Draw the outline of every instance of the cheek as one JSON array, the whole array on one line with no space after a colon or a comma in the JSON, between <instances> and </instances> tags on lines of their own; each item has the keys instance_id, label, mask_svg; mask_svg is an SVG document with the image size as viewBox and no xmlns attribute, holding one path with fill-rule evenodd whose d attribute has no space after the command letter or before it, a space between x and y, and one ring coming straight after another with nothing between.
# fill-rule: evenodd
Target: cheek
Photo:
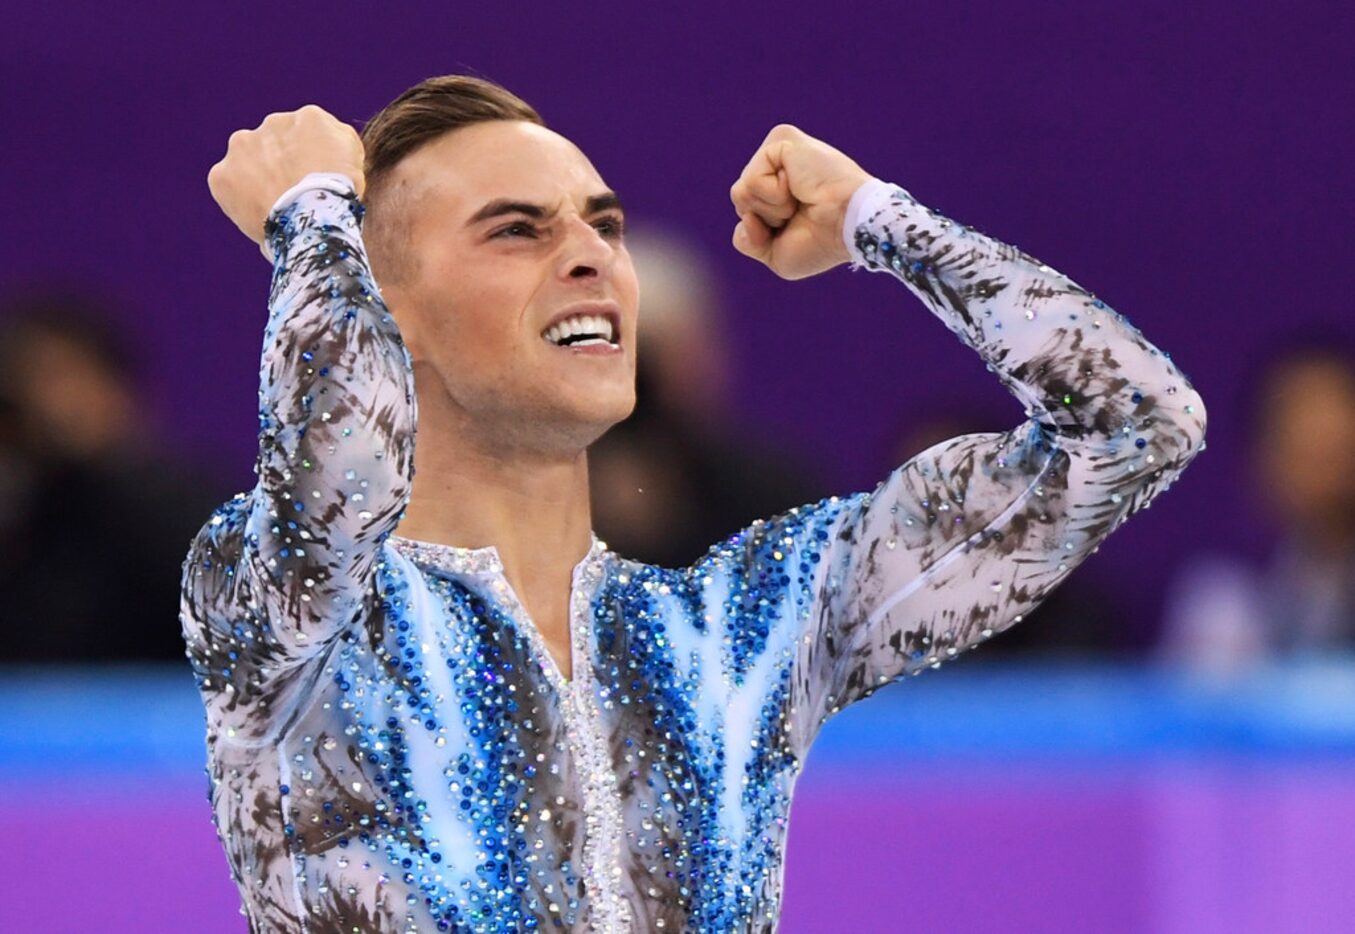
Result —
<instances>
[{"instance_id":1,"label":"cheek","mask_svg":"<svg viewBox=\"0 0 1355 934\"><path fill-rule=\"evenodd\" d=\"M447 270L445 274L448 285L440 291L436 305L436 329L439 341L458 357L474 357L474 365L492 363L494 358L485 356L492 350L501 356L522 338L523 310L527 296L522 279L488 265L468 275L465 270Z\"/></svg>"},{"instance_id":2,"label":"cheek","mask_svg":"<svg viewBox=\"0 0 1355 934\"><path fill-rule=\"evenodd\" d=\"M625 271L617 276L616 283L618 298L628 307L634 309L638 307L640 290L638 280L635 274L633 267L627 264Z\"/></svg>"}]
</instances>

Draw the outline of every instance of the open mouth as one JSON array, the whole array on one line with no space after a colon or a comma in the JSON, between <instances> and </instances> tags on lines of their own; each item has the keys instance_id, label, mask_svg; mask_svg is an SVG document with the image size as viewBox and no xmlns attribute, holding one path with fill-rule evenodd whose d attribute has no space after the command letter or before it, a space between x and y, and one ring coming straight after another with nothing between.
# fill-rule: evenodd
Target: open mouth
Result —
<instances>
[{"instance_id":1,"label":"open mouth","mask_svg":"<svg viewBox=\"0 0 1355 934\"><path fill-rule=\"evenodd\" d=\"M568 317L551 325L542 334L543 339L557 346L564 347L575 347L617 345L619 336L617 322L612 316L605 314L581 314Z\"/></svg>"}]
</instances>

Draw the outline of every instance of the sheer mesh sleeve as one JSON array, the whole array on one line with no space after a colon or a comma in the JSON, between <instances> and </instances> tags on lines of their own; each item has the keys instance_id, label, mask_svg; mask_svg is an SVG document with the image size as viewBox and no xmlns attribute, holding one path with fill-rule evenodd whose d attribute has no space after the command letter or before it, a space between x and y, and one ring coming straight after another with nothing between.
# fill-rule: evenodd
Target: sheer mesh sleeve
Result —
<instances>
[{"instance_id":1,"label":"sheer mesh sleeve","mask_svg":"<svg viewBox=\"0 0 1355 934\"><path fill-rule=\"evenodd\" d=\"M371 609L375 563L383 540L395 528L410 495L416 410L411 360L372 276L360 234L363 209L347 180L314 177L312 185L281 199L267 220L266 234L275 259L260 371L258 477L255 487L218 508L193 542L184 566L181 618L195 671L205 692L228 694L231 707L256 699L270 680L286 680L299 663L325 649L340 633L359 626Z\"/></svg>"},{"instance_id":2,"label":"sheer mesh sleeve","mask_svg":"<svg viewBox=\"0 0 1355 934\"><path fill-rule=\"evenodd\" d=\"M1022 402L1029 419L1006 431L963 435L935 445L898 467L875 491L843 501L826 530L812 530L822 541L795 542L797 554L812 553L818 570L795 658L791 699L801 743L806 745L827 716L889 681L938 665L1019 621L1131 514L1147 507L1204 447L1205 408L1187 378L1125 318L1061 274L1014 248L932 213L899 188L874 180L861 188L849 208L848 227L853 267L888 273L905 284Z\"/></svg>"}]
</instances>

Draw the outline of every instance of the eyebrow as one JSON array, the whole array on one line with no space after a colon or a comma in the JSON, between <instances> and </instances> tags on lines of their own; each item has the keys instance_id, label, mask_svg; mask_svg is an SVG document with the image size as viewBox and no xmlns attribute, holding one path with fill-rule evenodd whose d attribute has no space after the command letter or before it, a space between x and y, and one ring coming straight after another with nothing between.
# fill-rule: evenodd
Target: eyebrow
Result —
<instances>
[{"instance_id":1,"label":"eyebrow","mask_svg":"<svg viewBox=\"0 0 1355 934\"><path fill-rule=\"evenodd\" d=\"M548 212L543 206L527 202L514 201L509 199L497 199L486 204L469 219L466 226L471 226L488 219L508 214L522 214L539 220L551 216L555 212ZM584 213L589 215L611 209L624 211L621 200L614 191L607 192L589 197L585 204Z\"/></svg>"}]
</instances>

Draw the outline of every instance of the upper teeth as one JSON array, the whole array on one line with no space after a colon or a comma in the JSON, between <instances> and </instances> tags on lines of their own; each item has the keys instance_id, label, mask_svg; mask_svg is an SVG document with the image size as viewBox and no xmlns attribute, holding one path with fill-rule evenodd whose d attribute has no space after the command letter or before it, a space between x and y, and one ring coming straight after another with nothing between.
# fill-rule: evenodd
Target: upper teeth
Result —
<instances>
[{"instance_id":1,"label":"upper teeth","mask_svg":"<svg viewBox=\"0 0 1355 934\"><path fill-rule=\"evenodd\" d=\"M579 335L589 335L613 343L615 339L613 325L607 317L596 315L576 315L555 324L546 330L543 336L552 343L558 344L567 338Z\"/></svg>"}]
</instances>

